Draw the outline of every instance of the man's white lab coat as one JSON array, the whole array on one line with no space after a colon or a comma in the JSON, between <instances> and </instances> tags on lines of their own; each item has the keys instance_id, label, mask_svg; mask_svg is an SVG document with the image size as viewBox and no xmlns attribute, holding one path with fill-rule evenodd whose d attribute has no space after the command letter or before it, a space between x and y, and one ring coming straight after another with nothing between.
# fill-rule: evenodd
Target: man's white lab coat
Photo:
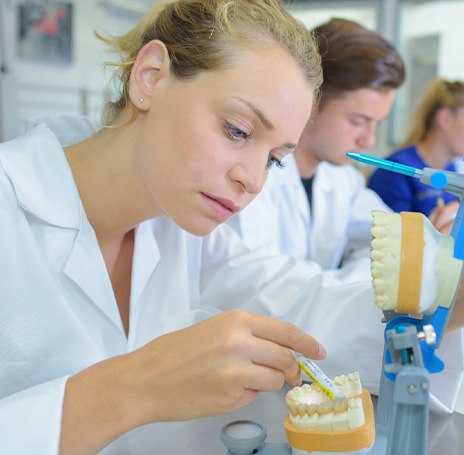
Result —
<instances>
[{"instance_id":1,"label":"man's white lab coat","mask_svg":"<svg viewBox=\"0 0 464 455\"><path fill-rule=\"evenodd\" d=\"M285 167L281 169L272 169L262 192L241 212L230 220L230 224L252 248L264 246L278 252L291 255L299 259L313 261L325 270L332 270L363 257L368 260L362 262L364 268L355 279L370 279L369 260L372 211L376 210L392 212L373 191L366 188L363 176L352 165L335 166L323 161L318 167L314 178L311 210L309 206L308 199L301 181L294 157L290 155L285 160Z\"/></svg>"}]
</instances>

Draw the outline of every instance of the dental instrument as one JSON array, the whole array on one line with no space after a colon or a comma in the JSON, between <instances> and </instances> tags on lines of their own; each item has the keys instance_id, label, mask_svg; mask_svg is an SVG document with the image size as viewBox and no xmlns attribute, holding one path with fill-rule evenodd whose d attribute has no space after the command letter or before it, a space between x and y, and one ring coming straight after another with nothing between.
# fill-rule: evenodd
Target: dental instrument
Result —
<instances>
[{"instance_id":1,"label":"dental instrument","mask_svg":"<svg viewBox=\"0 0 464 455\"><path fill-rule=\"evenodd\" d=\"M343 395L341 391L327 375L310 359L299 354L292 352L292 354L297 362L302 371L303 371L311 378L313 382L317 384L326 395L331 399L335 398Z\"/></svg>"}]
</instances>

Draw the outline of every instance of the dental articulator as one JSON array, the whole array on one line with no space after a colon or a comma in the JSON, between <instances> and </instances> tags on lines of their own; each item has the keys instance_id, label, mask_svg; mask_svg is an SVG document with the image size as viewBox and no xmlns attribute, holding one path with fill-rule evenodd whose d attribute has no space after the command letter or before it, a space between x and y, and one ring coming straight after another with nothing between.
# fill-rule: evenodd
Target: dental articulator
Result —
<instances>
[{"instance_id":1,"label":"dental articulator","mask_svg":"<svg viewBox=\"0 0 464 455\"><path fill-rule=\"evenodd\" d=\"M444 190L459 197L460 205L449 236L440 234L423 214L410 212L392 213L372 212L371 273L376 305L383 311L385 345L379 395L375 415L370 394L361 385L361 378L357 372L339 376L331 380L310 360L296 356L299 365L313 383L291 389L286 395L285 400L289 412L283 423L288 442L266 443L267 430L255 421L233 421L221 429L220 439L228 449L227 455L322 455L326 454L351 455L426 455L428 442L429 408L429 375L444 370L444 362L434 353L440 344L454 306L457 290L461 282L464 256L464 175L430 168L419 169L363 154L347 153L351 159L416 178L435 188Z\"/></svg>"}]
</instances>

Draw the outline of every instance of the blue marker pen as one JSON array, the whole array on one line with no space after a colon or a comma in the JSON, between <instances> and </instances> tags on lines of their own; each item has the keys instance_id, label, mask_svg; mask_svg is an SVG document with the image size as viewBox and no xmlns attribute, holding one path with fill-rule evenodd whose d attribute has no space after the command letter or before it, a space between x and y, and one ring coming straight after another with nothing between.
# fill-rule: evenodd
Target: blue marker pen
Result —
<instances>
[{"instance_id":1,"label":"blue marker pen","mask_svg":"<svg viewBox=\"0 0 464 455\"><path fill-rule=\"evenodd\" d=\"M404 165L394 162L371 156L363 154L350 152L346 155L357 161L372 165L380 168L410 176L418 178L422 176L423 171L419 169L409 166Z\"/></svg>"}]
</instances>

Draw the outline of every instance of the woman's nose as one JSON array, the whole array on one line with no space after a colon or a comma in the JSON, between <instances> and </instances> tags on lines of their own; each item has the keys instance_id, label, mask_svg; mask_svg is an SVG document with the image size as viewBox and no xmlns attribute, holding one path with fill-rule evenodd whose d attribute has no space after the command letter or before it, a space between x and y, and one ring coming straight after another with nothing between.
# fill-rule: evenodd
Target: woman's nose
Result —
<instances>
[{"instance_id":1,"label":"woman's nose","mask_svg":"<svg viewBox=\"0 0 464 455\"><path fill-rule=\"evenodd\" d=\"M236 182L241 186L242 190L251 194L257 194L262 190L268 174L267 159L265 160L248 160L244 162L238 163L231 169L230 174L231 179Z\"/></svg>"}]
</instances>

